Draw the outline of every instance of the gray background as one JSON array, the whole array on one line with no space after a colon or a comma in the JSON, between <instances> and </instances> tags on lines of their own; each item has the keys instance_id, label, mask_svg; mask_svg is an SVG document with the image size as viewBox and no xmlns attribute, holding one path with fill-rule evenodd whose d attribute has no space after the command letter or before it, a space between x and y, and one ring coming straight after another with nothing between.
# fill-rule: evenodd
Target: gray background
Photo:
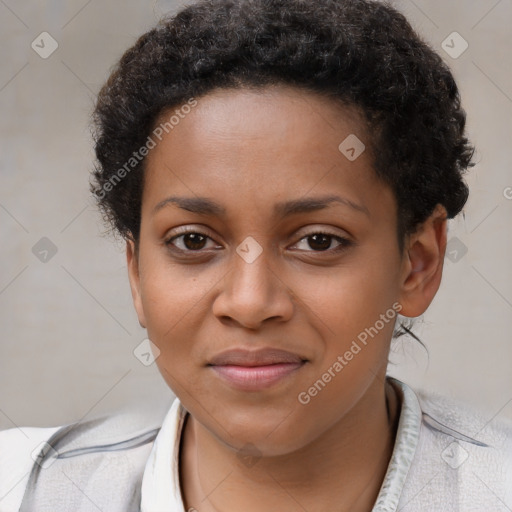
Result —
<instances>
[{"instance_id":1,"label":"gray background","mask_svg":"<svg viewBox=\"0 0 512 512\"><path fill-rule=\"evenodd\" d=\"M26 425L53 426L137 404L167 407L173 397L154 365L144 366L132 353L147 335L138 323L131 301L123 244L101 235L104 229L88 194L88 178L94 159L88 123L95 95L119 56L165 12L176 9L178 2L121 0L28 1L0 0L0 139L0 252L1 256L0 291L1 338L0 347L0 429ZM469 135L478 148L475 167L468 178L472 194L463 215L449 224L449 251L442 286L432 306L416 326L416 330L429 349L430 359L417 343L402 339L393 345L391 373L418 388L434 389L485 410L489 418L512 417L512 344L510 338L512 323L512 242L510 225L512 210L512 106L512 34L509 29L512 18L512 0L447 1L405 0L396 2L418 31L436 48L452 68L459 83L468 118ZM442 48L442 42L456 30L470 45L459 58L451 58ZM56 51L44 60L30 45L45 30L59 43ZM43 236L58 248L55 255L40 253ZM455 51L461 50L460 40L448 41Z\"/></svg>"}]
</instances>

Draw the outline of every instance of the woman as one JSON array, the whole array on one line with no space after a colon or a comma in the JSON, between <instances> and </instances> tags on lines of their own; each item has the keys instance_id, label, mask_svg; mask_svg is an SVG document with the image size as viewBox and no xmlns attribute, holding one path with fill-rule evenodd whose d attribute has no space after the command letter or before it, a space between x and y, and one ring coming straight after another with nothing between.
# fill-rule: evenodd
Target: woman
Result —
<instances>
[{"instance_id":1,"label":"woman","mask_svg":"<svg viewBox=\"0 0 512 512\"><path fill-rule=\"evenodd\" d=\"M512 505L511 425L487 422L440 397L420 399L406 384L386 376L389 348L399 316L411 318L424 314L440 286L445 251L447 220L459 214L469 195L462 176L471 163L473 149L465 135L465 116L453 76L438 55L419 39L403 16L387 5L365 0L240 0L202 0L163 21L127 51L99 94L95 113L97 166L91 188L106 219L126 241L127 266L134 304L141 326L146 328L160 373L177 397L165 418L111 417L49 429L35 429L25 447L11 445L12 431L2 432L0 444L11 459L2 462L2 474L23 475L8 510L208 511L346 511L500 510ZM36 461L19 456L25 448Z\"/></svg>"}]
</instances>

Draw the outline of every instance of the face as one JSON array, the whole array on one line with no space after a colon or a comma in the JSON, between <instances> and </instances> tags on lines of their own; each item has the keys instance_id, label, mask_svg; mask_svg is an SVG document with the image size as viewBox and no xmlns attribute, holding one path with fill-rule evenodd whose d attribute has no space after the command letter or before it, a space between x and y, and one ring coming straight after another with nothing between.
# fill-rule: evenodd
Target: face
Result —
<instances>
[{"instance_id":1,"label":"face","mask_svg":"<svg viewBox=\"0 0 512 512\"><path fill-rule=\"evenodd\" d=\"M250 443L266 454L283 454L310 444L364 401L386 369L388 351L397 311L416 313L427 306L434 294L423 293L421 300L411 298L413 275L431 267L422 260L423 250L416 249L417 260L401 255L396 234L397 210L393 192L374 175L367 136L356 111L310 93L283 86L258 90L217 90L203 97L147 155L138 257L129 242L127 249L130 283L139 320L160 352L156 362L164 379L199 424L225 444L237 449ZM368 147L354 160L339 150L340 143L353 133Z\"/></svg>"}]
</instances>

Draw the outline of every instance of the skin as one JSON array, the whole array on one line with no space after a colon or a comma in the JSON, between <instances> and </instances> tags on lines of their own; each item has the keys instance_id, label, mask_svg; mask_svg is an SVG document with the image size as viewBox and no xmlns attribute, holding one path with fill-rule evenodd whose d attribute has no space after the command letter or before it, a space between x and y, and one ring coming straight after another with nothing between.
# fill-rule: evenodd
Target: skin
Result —
<instances>
[{"instance_id":1,"label":"skin","mask_svg":"<svg viewBox=\"0 0 512 512\"><path fill-rule=\"evenodd\" d=\"M376 177L364 125L355 108L334 105L332 100L285 85L256 89L216 90L197 100L198 104L147 156L138 252L131 241L127 242L127 261L132 294L139 321L161 353L156 361L163 377L188 411L180 451L180 477L186 511L192 507L199 511L369 511L374 503L391 457L399 408L395 394L384 378L394 322L390 322L305 406L297 400L299 393L308 390L365 329L398 302L403 316L417 317L427 309L440 285L446 241L446 210L439 204L428 220L406 239L403 252L398 251L396 202L392 190ZM213 355L234 347L254 348L273 347L299 354L306 362L301 368L269 389L248 392L234 389L206 365ZM274 215L273 208L278 202L337 194L361 208L335 202L324 208L283 217ZM224 216L190 212L170 202L154 213L155 206L170 196L209 198L227 209ZM367 149L352 163L337 148L350 133L366 142ZM235 250L250 235L263 250L251 264L244 260ZM200 241L179 237L178 225L209 237ZM315 245L312 235L326 232L335 236ZM253 464L246 464L239 455L248 450L254 455ZM336 236L350 240L342 245Z\"/></svg>"}]
</instances>

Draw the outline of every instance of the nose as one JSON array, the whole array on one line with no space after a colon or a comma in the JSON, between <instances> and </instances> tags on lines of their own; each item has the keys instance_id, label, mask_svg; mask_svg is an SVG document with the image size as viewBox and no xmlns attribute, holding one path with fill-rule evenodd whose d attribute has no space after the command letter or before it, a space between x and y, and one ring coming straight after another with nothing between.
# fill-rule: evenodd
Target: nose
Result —
<instances>
[{"instance_id":1,"label":"nose","mask_svg":"<svg viewBox=\"0 0 512 512\"><path fill-rule=\"evenodd\" d=\"M271 266L272 250L267 248L253 261L246 260L237 253L233 254L230 271L223 278L221 291L216 298L213 304L213 313L219 320L253 330L260 328L264 322L274 321L281 322L289 320L293 313L293 303L291 289Z\"/></svg>"}]
</instances>

